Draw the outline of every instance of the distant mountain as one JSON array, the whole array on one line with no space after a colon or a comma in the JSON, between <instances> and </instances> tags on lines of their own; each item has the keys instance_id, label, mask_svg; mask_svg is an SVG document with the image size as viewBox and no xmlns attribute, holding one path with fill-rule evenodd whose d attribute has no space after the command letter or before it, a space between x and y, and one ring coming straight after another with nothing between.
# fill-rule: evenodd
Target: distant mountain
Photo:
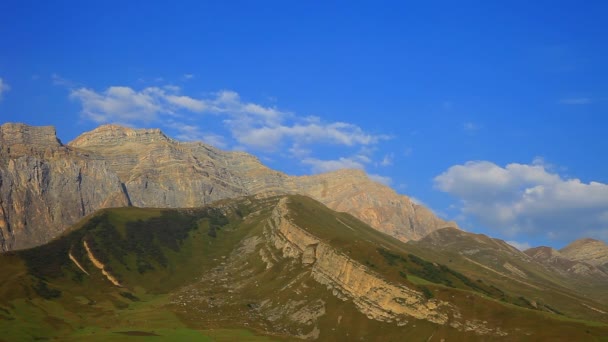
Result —
<instances>
[{"instance_id":1,"label":"distant mountain","mask_svg":"<svg viewBox=\"0 0 608 342\"><path fill-rule=\"evenodd\" d=\"M218 200L261 193L287 194L294 193L309 195L336 210L348 212L374 227L403 241L420 238L431 231L457 224L439 219L428 209L416 204L388 187L370 180L364 172L359 170L344 170L312 176L294 177L269 169L253 156L243 152L223 151L199 142L179 142L168 137L157 129L134 129L113 125L106 125L81 135L65 146L57 139L54 127L35 127L22 124L8 123L0 126L0 250L20 249L39 245L55 237L79 219L101 208L127 206L173 208L198 207Z\"/></svg>"},{"instance_id":2,"label":"distant mountain","mask_svg":"<svg viewBox=\"0 0 608 342\"><path fill-rule=\"evenodd\" d=\"M504 241L479 234L475 234L451 228L435 230L419 241L411 241L407 243L412 252L430 261L445 264L474 278L480 278L506 291L516 291L525 297L531 299L538 308L548 304L547 309L581 318L591 315L598 320L608 320L606 288L608 288L608 273L592 265L568 259L556 250L546 247L540 247L521 252Z\"/></svg>"},{"instance_id":3,"label":"distant mountain","mask_svg":"<svg viewBox=\"0 0 608 342\"><path fill-rule=\"evenodd\" d=\"M266 341L270 340L369 341L466 341L487 340L526 341L573 341L598 340L608 335L608 319L600 313L607 306L571 294L568 302L561 301L562 294L551 287L537 289L533 293L525 282L513 281L498 286L493 271L489 276L471 267L458 271L464 261L440 249L449 240L475 240L472 248L462 252L470 258L485 248L498 251L494 254L526 258L498 241L452 229L443 229L419 242L407 244L377 231L349 214L336 212L305 195L275 196L264 194L218 201L206 206L187 209L148 209L131 207L104 209L82 220L58 238L35 248L0 254L0 338L7 341L54 340L68 341L75 340L100 341L143 338L165 340ZM435 243L437 254L454 258L443 263L419 255L416 245ZM587 305L595 310L577 311L578 305ZM544 293L549 300L541 302L538 297ZM448 244L448 250L460 243Z\"/></svg>"},{"instance_id":4,"label":"distant mountain","mask_svg":"<svg viewBox=\"0 0 608 342\"><path fill-rule=\"evenodd\" d=\"M549 247L542 246L540 247L532 248L525 251L526 254L535 260L545 265L550 267L557 272L566 276L579 277L590 277L604 279L608 286L608 273L597 266L587 262L586 260L576 259L571 257L572 254L568 255ZM569 253L573 253L572 249Z\"/></svg>"},{"instance_id":5,"label":"distant mountain","mask_svg":"<svg viewBox=\"0 0 608 342\"><path fill-rule=\"evenodd\" d=\"M581 239L573 242L564 248L560 250L561 254L572 260L579 261L602 268L608 272L608 245L602 241L586 238L588 239Z\"/></svg>"}]
</instances>

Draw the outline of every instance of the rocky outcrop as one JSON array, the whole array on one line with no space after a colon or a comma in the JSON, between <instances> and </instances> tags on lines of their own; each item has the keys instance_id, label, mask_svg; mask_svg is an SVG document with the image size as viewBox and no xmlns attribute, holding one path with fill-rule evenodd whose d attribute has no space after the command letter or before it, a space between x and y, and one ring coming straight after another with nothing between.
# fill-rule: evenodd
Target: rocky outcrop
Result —
<instances>
[{"instance_id":1,"label":"rocky outcrop","mask_svg":"<svg viewBox=\"0 0 608 342\"><path fill-rule=\"evenodd\" d=\"M585 239L576 240L564 248L559 252L567 258L572 260L584 262L591 265L598 266L604 266L608 271L608 245L602 241L587 238Z\"/></svg>"},{"instance_id":2,"label":"rocky outcrop","mask_svg":"<svg viewBox=\"0 0 608 342\"><path fill-rule=\"evenodd\" d=\"M56 138L54 127L34 127L21 124L5 124L0 127L0 246L2 250L26 248L44 243L55 237L80 218L98 209L116 206L162 207L177 208L202 206L217 200L261 193L271 194L296 193L311 196L334 210L347 212L376 228L403 241L420 238L435 229L457 225L439 219L429 210L412 202L408 197L399 195L390 188L371 180L361 170L344 170L312 176L294 177L269 169L253 156L243 152L223 151L199 142L181 142L171 139L157 129L134 129L113 125L105 125L81 135L65 146Z\"/></svg>"},{"instance_id":3,"label":"rocky outcrop","mask_svg":"<svg viewBox=\"0 0 608 342\"><path fill-rule=\"evenodd\" d=\"M100 270L105 278L115 286L122 287L122 286L116 277L111 274L107 269L105 265L95 256L88 245L87 241L83 241L83 245L86 251L88 257L94 266Z\"/></svg>"},{"instance_id":4,"label":"rocky outcrop","mask_svg":"<svg viewBox=\"0 0 608 342\"><path fill-rule=\"evenodd\" d=\"M288 218L288 210L286 205L287 197L281 199L273 211L269 228L268 238L273 242L274 247L282 251L283 257L300 259L302 264L311 266L314 279L326 286L339 298L352 300L358 309L371 319L390 322L405 320L409 318L423 319L440 324L445 324L448 318L446 314L441 312L438 307L448 305L436 300L426 300L420 292L405 287L392 284L375 275L366 267L339 252L324 242L293 224Z\"/></svg>"},{"instance_id":5,"label":"rocky outcrop","mask_svg":"<svg viewBox=\"0 0 608 342\"><path fill-rule=\"evenodd\" d=\"M507 336L500 328L489 328L486 322L463 319L458 309L449 303L435 299L427 299L417 290L389 282L366 266L335 249L328 243L297 226L289 217L288 197L283 197L274 208L265 230L265 238L281 253L283 258L289 258L299 260L301 264L310 267L310 273L317 282L325 286L335 296L345 301L351 301L359 311L370 319L404 326L412 319L424 320L443 325L448 325L462 331L474 331L479 335Z\"/></svg>"}]
</instances>

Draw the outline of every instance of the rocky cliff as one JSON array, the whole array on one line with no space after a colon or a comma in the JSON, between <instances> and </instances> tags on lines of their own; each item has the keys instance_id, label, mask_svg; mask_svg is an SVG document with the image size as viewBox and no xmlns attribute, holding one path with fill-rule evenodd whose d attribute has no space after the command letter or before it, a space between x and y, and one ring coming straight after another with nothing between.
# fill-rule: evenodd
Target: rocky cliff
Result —
<instances>
[{"instance_id":1,"label":"rocky cliff","mask_svg":"<svg viewBox=\"0 0 608 342\"><path fill-rule=\"evenodd\" d=\"M0 127L0 241L3 250L19 249L38 245L51 239L82 217L100 208L131 205L142 207L198 207L217 200L259 193L296 193L309 195L335 210L347 212L376 228L403 241L420 238L435 229L457 225L437 218L430 210L415 204L408 198L381 184L371 181L362 170L344 170L312 176L294 177L268 168L253 156L243 152L223 151L199 142L181 142L171 139L157 129L132 129L114 125L106 125L81 135L67 145L63 145L57 138L53 127L34 127L21 124L5 124Z\"/></svg>"},{"instance_id":2,"label":"rocky cliff","mask_svg":"<svg viewBox=\"0 0 608 342\"><path fill-rule=\"evenodd\" d=\"M291 222L288 217L289 211L286 205L288 198L284 197L277 205L273 211L266 234L268 239L272 241L275 248L281 250L283 257L300 259L303 265L312 265L311 273L314 279L318 282L328 287L339 298L352 300L359 310L369 318L389 322L406 320L412 317L427 320L436 323L445 324L449 317L437 308L447 304L434 300L427 301L421 293L406 287L392 284L378 277L367 267L355 261L331 247L327 243L308 233Z\"/></svg>"},{"instance_id":3,"label":"rocky cliff","mask_svg":"<svg viewBox=\"0 0 608 342\"><path fill-rule=\"evenodd\" d=\"M99 208L128 205L128 200L117 175L108 169L105 161L97 157L65 147L56 137L54 127L32 127L21 124L5 124L0 127L0 245L2 250L20 249L45 243L62 232L66 227Z\"/></svg>"}]
</instances>

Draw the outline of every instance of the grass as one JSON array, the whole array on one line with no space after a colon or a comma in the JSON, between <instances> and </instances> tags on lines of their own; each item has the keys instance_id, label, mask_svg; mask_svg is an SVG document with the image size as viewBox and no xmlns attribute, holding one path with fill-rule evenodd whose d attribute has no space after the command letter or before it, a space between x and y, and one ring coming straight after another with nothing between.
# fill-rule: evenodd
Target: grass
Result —
<instances>
[{"instance_id":1,"label":"grass","mask_svg":"<svg viewBox=\"0 0 608 342\"><path fill-rule=\"evenodd\" d=\"M351 300L342 300L313 279L310 266L304 266L296 259L285 258L265 240L266 221L279 198L256 200L248 198L234 201L223 201L206 208L178 210L126 208L104 210L80 223L79 227L46 245L0 256L0 340L19 341L52 338L64 341L179 340L226 341L242 340L251 341L290 340L297 335L312 332L314 327L320 329L320 340L381 339L387 341L440 339L467 340L474 336L448 326L439 326L426 321L411 320L404 326L368 319ZM554 339L585 340L608 335L608 327L592 320L576 320L522 308L526 303L516 303L517 298L490 284L482 277L472 277L453 265L430 262L413 248L374 230L348 214L335 213L314 200L301 196L291 196L289 202L291 219L299 226L323 240L340 252L365 265L385 280L424 291L427 297L449 302L458 308L465 317L487 321L491 326L509 329L511 338L519 340ZM90 242L93 252L122 283L124 288L113 287L90 261L83 246L84 241ZM310 323L293 319L300 311L323 302L323 314ZM260 242L248 255L242 251L242 243L246 238ZM91 275L86 275L67 257L70 252ZM272 266L261 259L262 248L267 252Z\"/></svg>"}]
</instances>

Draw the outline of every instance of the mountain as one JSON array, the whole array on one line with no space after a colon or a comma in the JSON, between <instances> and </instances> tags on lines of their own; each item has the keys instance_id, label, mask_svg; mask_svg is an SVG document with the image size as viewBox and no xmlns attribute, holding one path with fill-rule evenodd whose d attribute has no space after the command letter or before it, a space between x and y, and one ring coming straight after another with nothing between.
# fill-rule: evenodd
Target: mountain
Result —
<instances>
[{"instance_id":1,"label":"mountain","mask_svg":"<svg viewBox=\"0 0 608 342\"><path fill-rule=\"evenodd\" d=\"M416 253L415 243L405 243L377 231L349 214L336 212L307 196L260 194L252 196L217 201L204 207L184 209L118 208L101 210L85 218L56 239L34 248L0 254L0 328L3 340L12 341L55 339L64 341L81 340L100 341L142 338L169 340L241 340L256 341L301 339L327 341L360 340L391 341L414 340L433 341L450 340L565 341L599 340L608 335L608 319L597 320L591 313L573 319L561 302L538 303L534 298L522 295L517 282L508 289L494 285L491 277L476 275L474 270L458 272L453 264L434 262ZM584 303L605 309L601 304L584 299ZM479 247L489 242L480 236ZM445 229L450 234L458 234L456 229Z\"/></svg>"},{"instance_id":2,"label":"mountain","mask_svg":"<svg viewBox=\"0 0 608 342\"><path fill-rule=\"evenodd\" d=\"M479 278L506 291L516 292L528 299L536 307L543 307L548 310L579 318L591 317L595 320L608 320L608 297L605 290L608 286L608 274L594 266L566 259L560 256L560 252L546 247L540 247L522 252L503 241L480 234L475 234L451 228L435 230L419 241L409 241L407 245L413 253L433 262L444 264L475 279Z\"/></svg>"},{"instance_id":3,"label":"mountain","mask_svg":"<svg viewBox=\"0 0 608 342\"><path fill-rule=\"evenodd\" d=\"M608 273L608 245L602 241L586 238L588 239L581 239L573 242L564 248L560 250L560 253L571 260L580 261L603 269Z\"/></svg>"},{"instance_id":4,"label":"mountain","mask_svg":"<svg viewBox=\"0 0 608 342\"><path fill-rule=\"evenodd\" d=\"M61 233L67 226L99 208L129 205L119 177L106 167L106 162L94 156L74 150L62 144L56 137L54 127L32 127L20 124L5 124L0 127L0 246L3 251L42 244Z\"/></svg>"},{"instance_id":5,"label":"mountain","mask_svg":"<svg viewBox=\"0 0 608 342\"><path fill-rule=\"evenodd\" d=\"M608 282L608 272L584 260L580 261L550 247L543 246L524 250L526 254L535 260L551 268L556 272L560 273L566 276L589 278L602 278Z\"/></svg>"},{"instance_id":6,"label":"mountain","mask_svg":"<svg viewBox=\"0 0 608 342\"><path fill-rule=\"evenodd\" d=\"M319 175L294 177L269 169L253 156L243 152L223 151L199 142L181 142L171 139L157 129L134 129L113 125L106 125L81 135L65 146L61 143L52 127L35 127L22 124L8 123L0 126L0 243L2 250L20 249L39 245L55 237L79 219L101 208L126 206L175 208L198 207L217 200L261 193L287 194L292 193L309 195L336 210L348 212L374 227L403 241L420 238L433 230L449 226L456 227L455 223L442 221L429 210L412 202L408 197L400 195L388 187L371 180L361 170L343 170Z\"/></svg>"}]
</instances>

